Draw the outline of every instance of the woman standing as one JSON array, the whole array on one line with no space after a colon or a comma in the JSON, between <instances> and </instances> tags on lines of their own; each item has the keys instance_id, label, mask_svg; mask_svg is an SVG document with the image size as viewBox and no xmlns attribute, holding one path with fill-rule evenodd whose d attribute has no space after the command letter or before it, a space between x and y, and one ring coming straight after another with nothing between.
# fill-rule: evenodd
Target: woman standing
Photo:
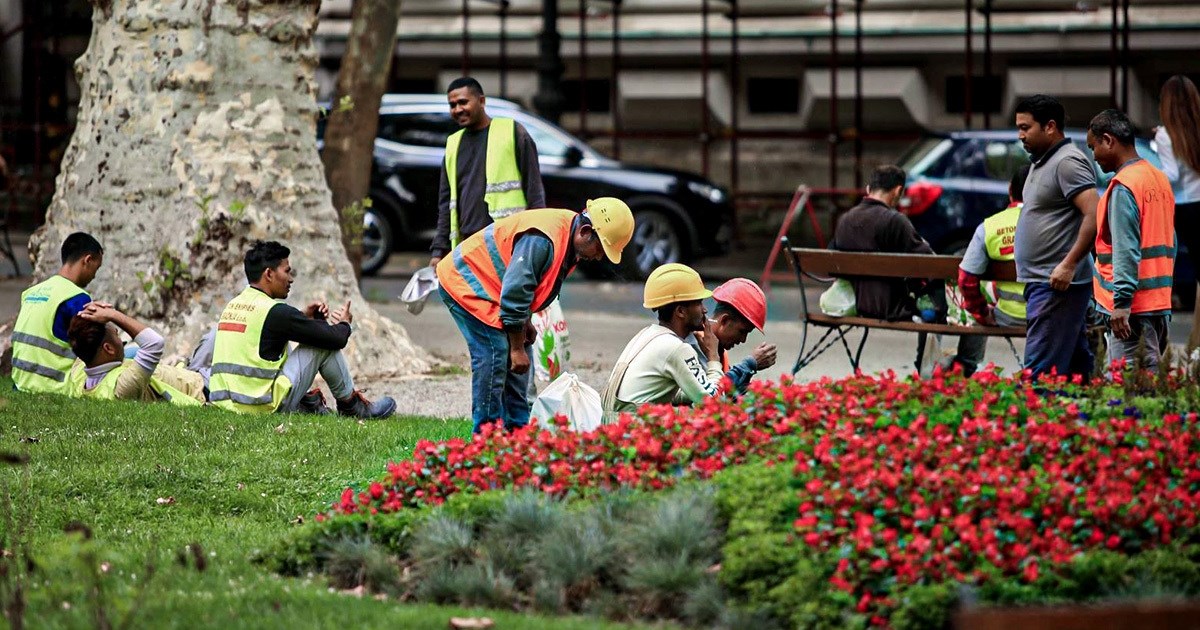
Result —
<instances>
[{"instance_id":1,"label":"woman standing","mask_svg":"<svg viewBox=\"0 0 1200 630\"><path fill-rule=\"evenodd\" d=\"M1200 95L1195 84L1185 76L1175 75L1168 79L1161 90L1159 114L1163 125L1157 128L1155 138L1163 170L1172 184L1176 199L1175 224L1179 244L1187 247L1194 271L1200 263ZM1200 326L1196 325L1196 317L1200 317L1200 310L1196 310L1188 346L1193 347L1200 344Z\"/></svg>"}]
</instances>

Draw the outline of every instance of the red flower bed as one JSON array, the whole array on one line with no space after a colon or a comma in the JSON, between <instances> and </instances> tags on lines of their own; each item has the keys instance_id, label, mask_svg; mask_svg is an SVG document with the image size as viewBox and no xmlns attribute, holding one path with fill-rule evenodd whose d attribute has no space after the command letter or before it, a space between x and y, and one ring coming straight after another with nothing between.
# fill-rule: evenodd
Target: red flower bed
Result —
<instances>
[{"instance_id":1,"label":"red flower bed","mask_svg":"<svg viewBox=\"0 0 1200 630\"><path fill-rule=\"evenodd\" d=\"M904 425L873 413L834 423L816 439L803 443L794 456L793 472L803 489L794 528L801 541L818 551L840 550L844 554L829 583L855 596L860 613L878 613L878 623L891 607L889 580L910 584L950 580L972 582L984 579L987 566L1035 582L1043 564L1066 563L1080 552L1103 548L1133 552L1170 541L1177 530L1195 528L1200 500L1200 475L1196 413L1142 419L1137 409L1114 407L1107 417L1089 418L1074 404L1045 402L1029 391L1017 401L1002 401L1000 392L986 390L971 410L955 423L932 422L924 413Z\"/></svg>"},{"instance_id":2,"label":"red flower bed","mask_svg":"<svg viewBox=\"0 0 1200 630\"><path fill-rule=\"evenodd\" d=\"M1181 532L1195 529L1200 507L1200 426L1194 413L1143 412L1118 400L1093 400L1085 396L1120 396L1118 384L1062 385L1074 394L1037 394L1027 382L983 372L968 380L954 375L926 380L900 380L891 374L804 383L755 383L741 401L714 399L695 409L647 406L635 417L588 433L526 429L507 433L490 426L472 440L419 443L411 460L389 464L387 477L360 491L348 488L332 507L332 514L394 512L412 506L442 503L451 493L531 486L556 494L617 488L662 489L685 477L707 478L723 468L762 454L792 465L800 506L792 526L796 543L835 561L828 583L857 602L856 610L883 625L904 586L952 580L974 583L991 571L1035 582L1044 570L1094 548L1134 552L1169 542ZM1174 386L1195 389L1181 373L1172 375Z\"/></svg>"}]
</instances>

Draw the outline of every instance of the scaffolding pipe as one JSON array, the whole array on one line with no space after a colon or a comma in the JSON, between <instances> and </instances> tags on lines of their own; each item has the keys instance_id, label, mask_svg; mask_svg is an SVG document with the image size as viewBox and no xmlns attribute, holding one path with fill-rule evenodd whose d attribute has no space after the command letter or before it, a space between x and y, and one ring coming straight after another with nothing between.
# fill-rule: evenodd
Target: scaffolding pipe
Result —
<instances>
[{"instance_id":1,"label":"scaffolding pipe","mask_svg":"<svg viewBox=\"0 0 1200 630\"><path fill-rule=\"evenodd\" d=\"M738 143L739 123L739 109L740 81L738 47L739 36L738 21L739 13L738 0L730 0L731 8L731 52L730 56L731 74L730 99L731 111L730 158L730 168L731 194L736 198L739 187L739 167L738 163L739 151ZM702 80L707 84L707 75Z\"/></svg>"},{"instance_id":2,"label":"scaffolding pipe","mask_svg":"<svg viewBox=\"0 0 1200 630\"><path fill-rule=\"evenodd\" d=\"M580 65L579 78L579 97L580 101L579 112L579 136L586 141L588 137L587 128L588 106L587 101L587 68L588 62L586 48L587 37L586 22L586 0L579 0L579 61Z\"/></svg>"},{"instance_id":3,"label":"scaffolding pipe","mask_svg":"<svg viewBox=\"0 0 1200 630\"><path fill-rule=\"evenodd\" d=\"M973 0L965 0L965 18L966 22L965 35L965 70L963 100L964 106L964 122L965 128L970 129L972 125L972 108L973 40L972 34L973 20Z\"/></svg>"},{"instance_id":4,"label":"scaffolding pipe","mask_svg":"<svg viewBox=\"0 0 1200 630\"><path fill-rule=\"evenodd\" d=\"M992 14L993 0L985 0L984 17L985 34L984 41L984 70L985 84L989 92L995 90L993 81L992 36ZM993 99L989 98L989 101L983 109L984 123L984 129L991 129L991 112Z\"/></svg>"},{"instance_id":5,"label":"scaffolding pipe","mask_svg":"<svg viewBox=\"0 0 1200 630\"><path fill-rule=\"evenodd\" d=\"M862 75L863 63L862 36L862 11L864 0L855 0L855 87L854 120L855 135L854 142L854 149L855 189L862 189L862 169L863 146L862 138L863 114Z\"/></svg>"},{"instance_id":6,"label":"scaffolding pipe","mask_svg":"<svg viewBox=\"0 0 1200 630\"><path fill-rule=\"evenodd\" d=\"M708 99L709 95L708 78L710 69L709 32L709 0L702 0L702 26L701 49L701 78L702 96L700 105L701 121L701 155L702 173L705 178L709 178L710 172L709 147L710 137L710 125L708 111Z\"/></svg>"},{"instance_id":7,"label":"scaffolding pipe","mask_svg":"<svg viewBox=\"0 0 1200 630\"><path fill-rule=\"evenodd\" d=\"M830 7L831 26L830 35L830 132L828 137L830 170L829 175L829 188L837 188L837 155L839 138L838 119L838 94L837 83L838 63L837 28L838 0L831 0Z\"/></svg>"},{"instance_id":8,"label":"scaffolding pipe","mask_svg":"<svg viewBox=\"0 0 1200 630\"><path fill-rule=\"evenodd\" d=\"M1113 108L1119 108L1117 79L1118 49L1118 12L1119 0L1111 0L1110 50L1110 103Z\"/></svg>"},{"instance_id":9,"label":"scaffolding pipe","mask_svg":"<svg viewBox=\"0 0 1200 630\"><path fill-rule=\"evenodd\" d=\"M610 110L613 131L612 142L612 149L614 158L619 160L620 156L622 125L620 114L619 100L620 96L619 85L620 49L619 24L620 16L621 0L612 0L613 13L612 36L612 49L610 99Z\"/></svg>"},{"instance_id":10,"label":"scaffolding pipe","mask_svg":"<svg viewBox=\"0 0 1200 630\"><path fill-rule=\"evenodd\" d=\"M502 97L507 98L508 94L507 89L508 58L507 55L507 27L506 25L510 0L499 0L499 19L500 23L499 40L499 65L500 93Z\"/></svg>"},{"instance_id":11,"label":"scaffolding pipe","mask_svg":"<svg viewBox=\"0 0 1200 630\"><path fill-rule=\"evenodd\" d=\"M464 77L470 75L470 46L469 23L470 12L469 11L469 0L462 0L462 11L463 15L461 39L461 72Z\"/></svg>"},{"instance_id":12,"label":"scaffolding pipe","mask_svg":"<svg viewBox=\"0 0 1200 630\"><path fill-rule=\"evenodd\" d=\"M1122 111L1129 115L1129 81L1130 47L1129 43L1130 35L1129 8L1130 6L1130 0L1122 0L1122 45L1121 66L1122 76L1121 80L1122 106Z\"/></svg>"}]
</instances>

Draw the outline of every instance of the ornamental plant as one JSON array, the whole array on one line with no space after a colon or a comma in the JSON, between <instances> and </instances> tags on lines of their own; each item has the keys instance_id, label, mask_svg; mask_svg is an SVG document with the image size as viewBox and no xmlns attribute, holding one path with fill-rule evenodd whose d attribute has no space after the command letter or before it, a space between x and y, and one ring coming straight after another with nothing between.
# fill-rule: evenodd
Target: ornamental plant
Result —
<instances>
[{"instance_id":1,"label":"ornamental plant","mask_svg":"<svg viewBox=\"0 0 1200 630\"><path fill-rule=\"evenodd\" d=\"M771 540L796 554L764 559L771 571L751 568L739 574L739 557L725 557L722 581L734 596L769 602L782 588L844 606L843 612L824 620L855 618L864 624L888 625L914 612L910 599L924 597L948 606L955 596L938 585L1043 584L1068 574L1073 562L1099 552L1133 556L1161 546L1196 542L1200 487L1196 384L1186 369L1133 378L1118 371L1090 384L1058 378L1031 383L1022 375L1007 377L986 370L969 379L939 372L932 379L902 378L893 373L807 382L754 383L743 398L714 398L695 408L649 406L589 433L572 433L561 418L554 429L531 427L506 433L491 425L473 439L419 443L411 460L389 463L385 477L360 488L347 488L320 521L334 517L382 515L443 503L454 494L529 487L553 496L585 498L615 489L662 490L690 478L705 480L727 468L755 460L786 471L792 499L778 522L782 536ZM791 609L772 612L802 625L821 624ZM787 584L789 570L803 573L804 582Z\"/></svg>"}]
</instances>

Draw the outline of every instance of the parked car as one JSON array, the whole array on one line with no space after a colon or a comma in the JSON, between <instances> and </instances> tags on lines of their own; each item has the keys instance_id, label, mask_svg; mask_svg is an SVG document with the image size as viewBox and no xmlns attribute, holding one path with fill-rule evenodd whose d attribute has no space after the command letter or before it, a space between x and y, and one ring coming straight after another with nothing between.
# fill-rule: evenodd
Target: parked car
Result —
<instances>
[{"instance_id":1,"label":"parked car","mask_svg":"<svg viewBox=\"0 0 1200 630\"><path fill-rule=\"evenodd\" d=\"M1008 206L1008 183L1018 169L1030 161L1029 156L1018 139L1016 130L964 131L927 135L910 148L898 163L908 174L907 192L900 205L918 231L939 253L956 254L964 251L976 228L985 218ZM1194 301L1196 282L1186 249L1181 248L1175 269L1175 294L1189 310ZM1152 142L1138 137L1136 142L1139 154L1157 166L1162 166ZM1068 129L1066 135L1090 157L1085 130ZM1093 162L1099 189L1101 195L1113 175L1104 172Z\"/></svg>"},{"instance_id":2,"label":"parked car","mask_svg":"<svg viewBox=\"0 0 1200 630\"><path fill-rule=\"evenodd\" d=\"M696 174L660 168L633 166L609 159L557 126L509 101L489 96L486 106L490 115L514 118L528 130L538 147L540 165L548 207L582 209L588 199L610 195L626 201L635 215L636 231L616 275L632 279L643 279L657 266L670 262L683 262L727 252L733 236L734 211L727 190ZM392 251L400 248L427 250L436 231L439 180L446 138L460 128L451 118L444 94L422 95L385 95L381 105L370 191L372 205L365 214L363 273L370 275L382 268ZM614 271L601 265L584 267L590 275L605 275ZM323 136L324 124L318 124L318 135Z\"/></svg>"}]
</instances>

